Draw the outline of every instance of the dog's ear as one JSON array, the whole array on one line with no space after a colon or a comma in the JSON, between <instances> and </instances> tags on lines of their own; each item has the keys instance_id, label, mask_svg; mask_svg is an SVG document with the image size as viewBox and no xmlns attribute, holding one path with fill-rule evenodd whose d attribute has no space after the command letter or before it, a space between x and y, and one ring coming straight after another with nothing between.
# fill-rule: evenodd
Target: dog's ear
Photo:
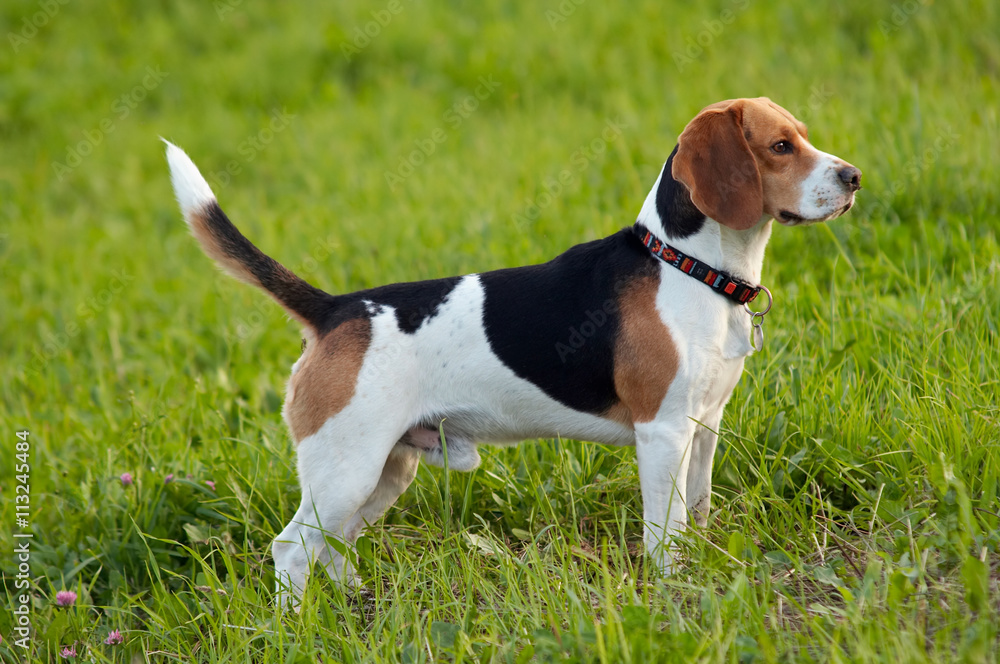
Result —
<instances>
[{"instance_id":1,"label":"dog's ear","mask_svg":"<svg viewBox=\"0 0 1000 664\"><path fill-rule=\"evenodd\" d=\"M700 211L718 222L738 230L745 230L755 225L763 215L763 194L760 174L754 157L744 136L742 124L742 102L737 101L724 108L714 105L703 110L685 128L678 139L678 148L672 163L672 176L688 188L693 202Z\"/></svg>"}]
</instances>

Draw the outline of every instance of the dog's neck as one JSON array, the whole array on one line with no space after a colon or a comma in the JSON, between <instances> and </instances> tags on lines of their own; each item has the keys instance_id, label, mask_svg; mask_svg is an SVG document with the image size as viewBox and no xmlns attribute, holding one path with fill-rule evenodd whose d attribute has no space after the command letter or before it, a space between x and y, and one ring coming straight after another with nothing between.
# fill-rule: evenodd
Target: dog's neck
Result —
<instances>
[{"instance_id":1,"label":"dog's neck","mask_svg":"<svg viewBox=\"0 0 1000 664\"><path fill-rule=\"evenodd\" d=\"M636 222L644 226L664 241L690 256L748 282L759 285L765 249L772 227L772 217L765 215L749 230L737 231L715 221L699 211L692 201L688 189L672 177L671 169L676 147L645 200Z\"/></svg>"}]
</instances>

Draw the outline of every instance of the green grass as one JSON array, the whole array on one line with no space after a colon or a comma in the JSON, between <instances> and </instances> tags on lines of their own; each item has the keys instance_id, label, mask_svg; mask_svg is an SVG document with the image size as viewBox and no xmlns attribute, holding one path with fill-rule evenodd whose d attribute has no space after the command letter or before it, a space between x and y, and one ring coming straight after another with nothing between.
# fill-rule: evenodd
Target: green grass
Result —
<instances>
[{"instance_id":1,"label":"green grass","mask_svg":"<svg viewBox=\"0 0 1000 664\"><path fill-rule=\"evenodd\" d=\"M784 7L738 0L704 3L383 3L297 7L222 0L216 3L3 3L0 63L0 401L3 590L2 661L58 661L60 649L75 643L79 662L446 661L995 662L1000 654L1000 339L999 205L1000 7L994 2L824 2ZM751 359L726 413L715 473L717 495L709 526L684 536L677 574L654 577L641 556L641 508L634 452L550 439L483 451L483 465L468 476L422 467L414 485L358 545L367 594L349 597L317 575L299 616L274 615L269 544L298 504L293 448L279 416L282 388L299 349L298 331L264 295L221 276L188 235L172 198L160 135L183 146L210 178L225 210L260 247L321 287L335 291L539 262L631 223L685 122L713 100L767 94L808 122L814 144L861 167L865 186L852 213L826 226L775 230L763 272L775 298L765 353ZM13 555L16 431L30 430L30 651L16 647L17 561ZM348 61L342 49L374 16L387 23ZM435 150L392 188L386 178L428 140ZM547 182L569 167L575 178L555 196L545 197ZM55 606L56 591L78 592L72 608ZM124 645L102 645L109 629L121 629ZM594 142L611 122L617 128L603 145Z\"/></svg>"}]
</instances>

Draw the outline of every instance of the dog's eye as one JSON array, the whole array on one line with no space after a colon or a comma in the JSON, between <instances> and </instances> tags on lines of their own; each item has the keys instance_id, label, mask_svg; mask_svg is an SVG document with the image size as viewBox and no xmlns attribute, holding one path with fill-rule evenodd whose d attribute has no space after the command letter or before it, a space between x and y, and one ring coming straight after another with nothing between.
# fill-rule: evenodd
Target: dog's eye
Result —
<instances>
[{"instance_id":1,"label":"dog's eye","mask_svg":"<svg viewBox=\"0 0 1000 664\"><path fill-rule=\"evenodd\" d=\"M793 150L792 144L787 141L780 141L771 146L771 150L776 153L780 154L787 153L791 153Z\"/></svg>"}]
</instances>

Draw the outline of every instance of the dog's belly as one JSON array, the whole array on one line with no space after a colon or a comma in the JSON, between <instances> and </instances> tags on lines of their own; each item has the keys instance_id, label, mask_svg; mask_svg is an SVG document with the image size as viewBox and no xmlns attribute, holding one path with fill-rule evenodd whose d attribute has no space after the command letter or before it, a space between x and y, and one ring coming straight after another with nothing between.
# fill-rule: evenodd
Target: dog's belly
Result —
<instances>
[{"instance_id":1,"label":"dog's belly","mask_svg":"<svg viewBox=\"0 0 1000 664\"><path fill-rule=\"evenodd\" d=\"M503 444L538 438L564 438L597 442L615 445L635 445L634 431L614 422L603 420L596 423L587 419L587 414L574 423L572 416L547 421L508 414L482 412L466 408L447 411L409 429L398 444L418 449L428 464L460 471L471 471L479 465L480 459L476 448L479 443ZM446 445L441 442L442 431Z\"/></svg>"},{"instance_id":2,"label":"dog's belly","mask_svg":"<svg viewBox=\"0 0 1000 664\"><path fill-rule=\"evenodd\" d=\"M501 409L495 409L490 412L480 409L475 410L467 409L443 410L440 415L446 438L454 437L479 443L500 444L515 443L524 440L542 438L560 438L626 446L635 444L634 431L614 421L572 411L563 407L558 407L542 414L536 403L530 414L521 409L517 412L505 412ZM558 412L560 408L569 412Z\"/></svg>"}]
</instances>

